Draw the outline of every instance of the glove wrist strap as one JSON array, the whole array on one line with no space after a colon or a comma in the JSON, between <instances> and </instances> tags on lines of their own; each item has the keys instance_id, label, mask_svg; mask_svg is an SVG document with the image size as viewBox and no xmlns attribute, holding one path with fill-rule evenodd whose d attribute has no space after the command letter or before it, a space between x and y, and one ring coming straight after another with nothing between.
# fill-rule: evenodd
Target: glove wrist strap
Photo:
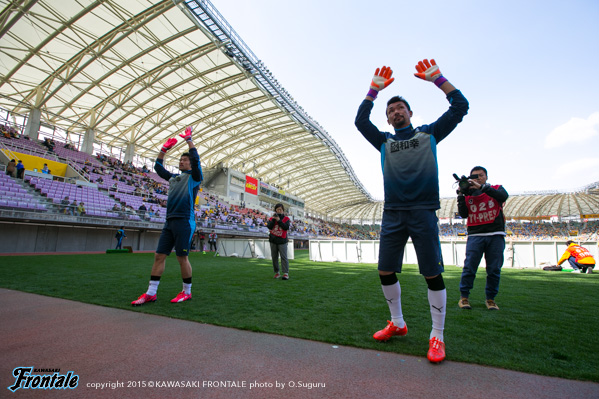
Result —
<instances>
[{"instance_id":1,"label":"glove wrist strap","mask_svg":"<svg viewBox=\"0 0 599 399\"><path fill-rule=\"evenodd\" d=\"M445 77L441 76L435 80L434 83L439 89L443 83L447 82L447 79Z\"/></svg>"},{"instance_id":2,"label":"glove wrist strap","mask_svg":"<svg viewBox=\"0 0 599 399\"><path fill-rule=\"evenodd\" d=\"M373 99L377 99L376 98L378 94L378 91L371 88L370 89L367 94L367 96L369 96L373 98Z\"/></svg>"}]
</instances>

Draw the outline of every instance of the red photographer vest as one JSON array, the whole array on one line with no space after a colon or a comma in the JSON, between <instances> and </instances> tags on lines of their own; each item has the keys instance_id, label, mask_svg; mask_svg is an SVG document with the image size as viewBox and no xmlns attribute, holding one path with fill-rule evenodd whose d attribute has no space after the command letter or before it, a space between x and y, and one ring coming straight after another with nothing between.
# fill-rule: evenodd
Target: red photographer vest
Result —
<instances>
[{"instance_id":1,"label":"red photographer vest","mask_svg":"<svg viewBox=\"0 0 599 399\"><path fill-rule=\"evenodd\" d=\"M277 224L276 223L272 230L270 230L270 233L274 236L285 239L286 237L287 239L287 233L288 231L283 229ZM286 215L282 220L282 222L286 222L290 220Z\"/></svg>"},{"instance_id":2,"label":"red photographer vest","mask_svg":"<svg viewBox=\"0 0 599 399\"><path fill-rule=\"evenodd\" d=\"M468 210L468 218L467 222L468 226L474 226L492 223L498 217L503 205L498 202L487 194L484 193L477 196L466 196L465 199ZM490 186L495 189L499 188L500 185Z\"/></svg>"}]
</instances>

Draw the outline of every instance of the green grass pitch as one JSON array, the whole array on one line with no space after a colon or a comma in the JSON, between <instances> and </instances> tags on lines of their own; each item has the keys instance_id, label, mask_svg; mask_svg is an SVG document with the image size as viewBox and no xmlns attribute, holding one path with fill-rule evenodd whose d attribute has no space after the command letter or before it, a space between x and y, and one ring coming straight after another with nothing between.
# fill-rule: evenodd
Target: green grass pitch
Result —
<instances>
[{"instance_id":1,"label":"green grass pitch","mask_svg":"<svg viewBox=\"0 0 599 399\"><path fill-rule=\"evenodd\" d=\"M390 316L381 288L375 264L316 263L309 260L307 251L299 250L290 267L290 281L274 280L271 262L266 260L214 257L210 254L192 253L190 259L193 269L193 301L175 305L169 302L181 289L180 269L175 257L170 255L158 292L158 302L134 308L129 304L147 289L153 254L120 254L9 256L0 258L0 287L104 306L241 329L320 341L329 343L425 357L431 324L427 298L427 286L416 265L407 265L398 277L402 286L402 307L410 333L405 337L392 339L386 343L375 342L371 334L385 326ZM460 268L447 265L444 275L448 300L445 333L448 360L485 365L544 375L599 382L599 358L597 352L599 273L588 275L537 270L503 269L499 294L496 298L500 311L488 311L484 304L485 271L480 268L471 297L472 311L458 309Z\"/></svg>"}]
</instances>

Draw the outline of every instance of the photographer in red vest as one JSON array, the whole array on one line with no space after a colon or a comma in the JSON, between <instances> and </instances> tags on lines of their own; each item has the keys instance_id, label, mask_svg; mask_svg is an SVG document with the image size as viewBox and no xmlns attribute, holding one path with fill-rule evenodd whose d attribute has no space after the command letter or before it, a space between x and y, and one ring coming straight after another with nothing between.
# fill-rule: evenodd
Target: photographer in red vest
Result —
<instances>
[{"instance_id":1,"label":"photographer in red vest","mask_svg":"<svg viewBox=\"0 0 599 399\"><path fill-rule=\"evenodd\" d=\"M470 187L458 190L458 210L461 217L467 219L467 228L468 236L466 250L466 256L460 282L460 289L461 297L458 304L461 309L472 309L468 297L473 286L476 273L483 255L485 256L487 277L486 286L486 307L490 310L500 310L495 301L499 286L501 269L503 265L505 244L505 218L503 212L503 206L509 195L501 185L491 185L487 183L487 170L479 165L471 170L468 180Z\"/></svg>"},{"instance_id":2,"label":"photographer in red vest","mask_svg":"<svg viewBox=\"0 0 599 399\"><path fill-rule=\"evenodd\" d=\"M279 272L279 263L278 259L280 254L283 275L282 280L289 280L289 263L287 253L287 248L288 240L287 235L290 225L290 218L284 215L284 206L280 203L275 205L275 214L268 220L267 227L270 231L269 236L269 240L274 272L275 273L274 278L278 278L281 276Z\"/></svg>"}]
</instances>

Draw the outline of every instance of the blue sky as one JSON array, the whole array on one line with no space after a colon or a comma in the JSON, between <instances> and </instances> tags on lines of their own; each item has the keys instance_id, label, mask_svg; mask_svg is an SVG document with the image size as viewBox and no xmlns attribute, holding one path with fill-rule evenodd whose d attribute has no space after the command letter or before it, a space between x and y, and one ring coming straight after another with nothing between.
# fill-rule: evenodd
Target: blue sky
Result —
<instances>
[{"instance_id":1,"label":"blue sky","mask_svg":"<svg viewBox=\"0 0 599 399\"><path fill-rule=\"evenodd\" d=\"M396 94L408 99L414 114L412 121L415 126L435 121L449 107L443 93L432 84L413 77L414 65L423 58L434 58L446 78L462 91L470 103L469 113L455 131L438 146L441 197L455 195L453 173L467 174L474 165L482 165L488 169L490 183L503 185L511 194L547 190L574 190L599 180L599 1L513 1L457 0L450 2L306 0L301 2L262 0L247 2L210 0L244 41L309 115L329 133L345 153L360 180L374 197L383 199L382 176L379 153L358 132L353 123L358 106L367 92L375 69L383 65L391 66L396 81L381 93L375 103L372 120L382 131L391 131L385 117L385 101Z\"/></svg>"}]
</instances>

